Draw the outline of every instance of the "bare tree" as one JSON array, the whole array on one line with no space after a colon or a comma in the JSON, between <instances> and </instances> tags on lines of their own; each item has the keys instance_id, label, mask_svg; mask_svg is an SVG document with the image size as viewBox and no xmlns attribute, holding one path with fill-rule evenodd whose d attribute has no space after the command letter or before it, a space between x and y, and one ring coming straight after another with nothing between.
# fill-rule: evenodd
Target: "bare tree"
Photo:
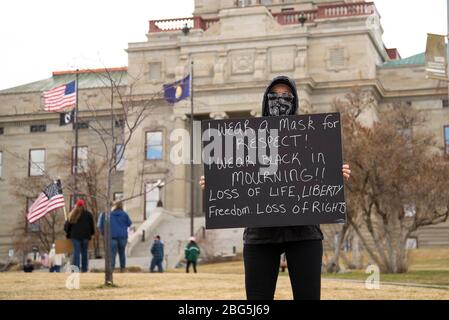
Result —
<instances>
[{"instance_id":1,"label":"bare tree","mask_svg":"<svg viewBox=\"0 0 449 320\"><path fill-rule=\"evenodd\" d=\"M342 257L346 258L342 252L341 253L343 243L346 238L346 236L349 226L346 222L345 224L341 225L332 225L328 226L327 230L323 230L326 239L328 244L329 244L333 251L331 258L327 261L326 266L326 272L340 272L340 267L339 258Z\"/></svg>"},{"instance_id":2,"label":"bare tree","mask_svg":"<svg viewBox=\"0 0 449 320\"><path fill-rule=\"evenodd\" d=\"M405 104L396 103L383 108L376 108L378 119L371 127L364 126L362 119L364 113L373 108L372 100L367 93L358 89L347 95L343 101L335 99L334 106L342 115L344 154L351 165L352 175L346 186L347 215L349 224L360 239L371 260L378 265L382 272L397 273L406 272L408 267L406 240L420 227L439 223L447 220L449 213L449 161L440 148L436 146L431 134L425 130L426 120L422 113Z\"/></svg>"},{"instance_id":3,"label":"bare tree","mask_svg":"<svg viewBox=\"0 0 449 320\"><path fill-rule=\"evenodd\" d=\"M74 185L70 175L61 178L65 183L63 188L74 194L85 193L88 205L97 217L102 210L105 216L104 230L105 252L105 285L113 285L111 258L110 213L113 200L112 193L112 184L113 178L117 173L117 167L124 158L127 148L139 127L150 114L156 106L156 102L162 99L162 90L149 94L145 98L137 99L133 96L133 89L140 78L133 78L128 74L128 80L124 79L123 74L118 77L106 67L102 73L92 71L105 86L99 90L104 96L108 105L107 109L92 105L87 101L83 101L88 110L83 118L88 121L89 127L98 137L103 150L91 152L89 158L87 167L80 171L78 170L80 161L74 164L77 168L76 178L82 183ZM56 178L51 176L46 170L42 169L42 179L30 179L37 183L32 189L28 179L16 182L17 188L24 188L15 194L20 197L35 197L42 189L43 185ZM55 166L61 169L61 165L66 168L72 168L72 155L70 149L70 158L65 155L61 157L64 161ZM21 234L17 241L17 246L22 247L27 246L30 235ZM58 224L49 221L42 224L54 226L50 234L58 234L58 230L64 230ZM153 188L144 191L140 189L137 194L128 195L124 201L143 196ZM31 161L15 153L4 149L16 158L27 162ZM18 228L25 230L26 226L26 213L25 219L19 223ZM165 180L165 185L176 180L173 178ZM117 156L116 145L121 145L120 152ZM42 239L44 243L50 244L50 240ZM71 141L66 143L71 146ZM73 172L69 171L73 178Z\"/></svg>"},{"instance_id":4,"label":"bare tree","mask_svg":"<svg viewBox=\"0 0 449 320\"><path fill-rule=\"evenodd\" d=\"M90 105L88 102L85 103L92 116L89 122L89 127L96 135L99 139L103 147L103 151L99 151L94 155L100 158L104 165L105 181L103 187L96 185L95 189L97 197L97 201L101 199L104 204L104 218L105 276L105 285L113 285L111 255L110 215L112 203L112 184L114 175L117 173L117 165L121 162L133 136L155 106L155 101L161 98L160 92L154 93L148 99L136 101L133 96L133 89L137 79L128 79L128 83L124 83L124 78L116 77L105 68L105 72L98 75L108 89L101 90L109 104L109 110L99 110L97 106ZM121 145L119 154L116 151L116 145Z\"/></svg>"}]
</instances>

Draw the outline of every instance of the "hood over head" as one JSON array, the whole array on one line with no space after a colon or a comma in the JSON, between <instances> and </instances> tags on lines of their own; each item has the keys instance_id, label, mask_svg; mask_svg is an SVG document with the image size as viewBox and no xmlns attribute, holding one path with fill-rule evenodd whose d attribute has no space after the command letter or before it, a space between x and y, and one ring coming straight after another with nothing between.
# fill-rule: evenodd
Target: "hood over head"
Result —
<instances>
[{"instance_id":1,"label":"hood over head","mask_svg":"<svg viewBox=\"0 0 449 320\"><path fill-rule=\"evenodd\" d=\"M263 97L262 108L262 116L270 116L269 107L269 102L268 95L271 91L274 86L278 84L284 84L290 87L292 93L294 98L293 101L292 108L288 114L279 114L282 115L295 115L298 108L299 102L299 98L297 92L296 85L293 79L286 76L277 76L271 81L266 90Z\"/></svg>"}]
</instances>

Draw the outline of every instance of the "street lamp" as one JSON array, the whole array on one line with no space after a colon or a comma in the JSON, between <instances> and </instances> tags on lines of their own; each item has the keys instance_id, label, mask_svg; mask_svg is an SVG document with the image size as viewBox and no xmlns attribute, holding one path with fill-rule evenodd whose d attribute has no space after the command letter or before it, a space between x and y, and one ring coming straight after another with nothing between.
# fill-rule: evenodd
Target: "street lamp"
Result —
<instances>
[{"instance_id":1,"label":"street lamp","mask_svg":"<svg viewBox=\"0 0 449 320\"><path fill-rule=\"evenodd\" d=\"M156 184L157 187L159 191L158 190L158 195L159 199L157 203L157 207L163 207L163 204L161 198L161 190L165 185L164 181L160 180L158 180L158 182Z\"/></svg>"},{"instance_id":2,"label":"street lamp","mask_svg":"<svg viewBox=\"0 0 449 320\"><path fill-rule=\"evenodd\" d=\"M186 36L189 34L190 28L189 28L187 23L185 23L183 28L182 29L183 34Z\"/></svg>"},{"instance_id":3,"label":"street lamp","mask_svg":"<svg viewBox=\"0 0 449 320\"><path fill-rule=\"evenodd\" d=\"M304 12L301 12L299 17L298 20L301 25L301 27L303 27L305 22L307 21L307 17L305 16Z\"/></svg>"}]
</instances>

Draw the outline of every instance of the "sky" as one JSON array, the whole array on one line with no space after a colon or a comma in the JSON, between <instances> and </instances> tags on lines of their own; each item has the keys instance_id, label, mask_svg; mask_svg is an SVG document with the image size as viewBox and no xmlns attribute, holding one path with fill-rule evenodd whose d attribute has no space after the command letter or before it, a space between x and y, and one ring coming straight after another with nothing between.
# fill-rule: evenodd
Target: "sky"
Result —
<instances>
[{"instance_id":1,"label":"sky","mask_svg":"<svg viewBox=\"0 0 449 320\"><path fill-rule=\"evenodd\" d=\"M53 71L94 68L127 66L127 55L125 51L129 42L137 42L146 41L146 34L148 30L148 20L187 17L191 16L194 8L194 0L130 0L126 1L110 0L82 0L72 1L42 0L3 0L0 9L0 90L50 77ZM427 33L447 34L446 0L375 0L384 30L384 43L389 48L397 47L403 58L425 51Z\"/></svg>"}]
</instances>

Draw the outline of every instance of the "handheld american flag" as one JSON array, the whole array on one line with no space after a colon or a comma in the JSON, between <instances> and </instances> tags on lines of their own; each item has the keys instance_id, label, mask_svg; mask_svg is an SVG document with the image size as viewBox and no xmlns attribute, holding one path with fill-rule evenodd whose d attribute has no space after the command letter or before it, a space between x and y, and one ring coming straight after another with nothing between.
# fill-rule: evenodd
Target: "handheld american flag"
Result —
<instances>
[{"instance_id":1,"label":"handheld american flag","mask_svg":"<svg viewBox=\"0 0 449 320\"><path fill-rule=\"evenodd\" d=\"M62 110L68 107L76 105L76 81L72 81L72 82L59 86L43 93L44 101L44 110L46 111L57 112Z\"/></svg>"},{"instance_id":2,"label":"handheld american flag","mask_svg":"<svg viewBox=\"0 0 449 320\"><path fill-rule=\"evenodd\" d=\"M27 219L29 223L33 223L39 220L45 216L45 215L54 210L65 206L64 197L63 198L62 188L60 180L57 180L46 187L31 206L27 215Z\"/></svg>"}]
</instances>

